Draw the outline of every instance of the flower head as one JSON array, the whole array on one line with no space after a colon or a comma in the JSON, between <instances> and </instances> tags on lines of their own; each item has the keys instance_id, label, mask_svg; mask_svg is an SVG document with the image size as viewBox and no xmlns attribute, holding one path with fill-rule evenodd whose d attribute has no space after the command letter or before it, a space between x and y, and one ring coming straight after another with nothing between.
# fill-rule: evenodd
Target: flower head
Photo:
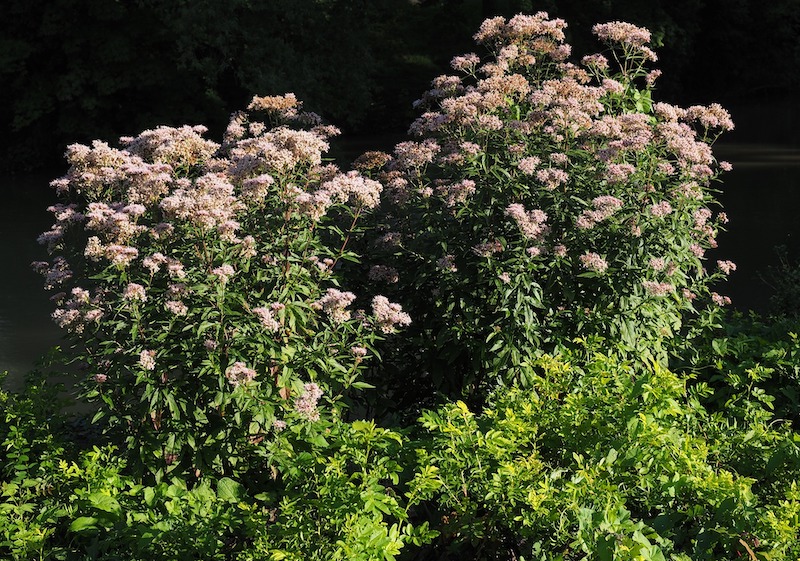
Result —
<instances>
[{"instance_id":1,"label":"flower head","mask_svg":"<svg viewBox=\"0 0 800 561\"><path fill-rule=\"evenodd\" d=\"M735 263L731 261L727 260L718 260L717 265L718 269L724 274L728 276L731 272L736 271L737 267Z\"/></svg>"},{"instance_id":2,"label":"flower head","mask_svg":"<svg viewBox=\"0 0 800 561\"><path fill-rule=\"evenodd\" d=\"M262 307L258 307L251 310L257 317L262 326L269 331L274 332L278 331L280 328L280 323L275 319L272 308Z\"/></svg>"},{"instance_id":3,"label":"flower head","mask_svg":"<svg viewBox=\"0 0 800 561\"><path fill-rule=\"evenodd\" d=\"M594 25L592 31L601 40L610 43L618 43L637 47L641 47L650 42L651 38L651 34L648 30L625 22L615 21L607 23Z\"/></svg>"},{"instance_id":4,"label":"flower head","mask_svg":"<svg viewBox=\"0 0 800 561\"><path fill-rule=\"evenodd\" d=\"M318 420L320 416L317 406L319 400L323 394L322 389L314 382L304 384L304 391L299 397L295 399L294 405L297 412L309 420L314 421Z\"/></svg>"},{"instance_id":5,"label":"flower head","mask_svg":"<svg viewBox=\"0 0 800 561\"><path fill-rule=\"evenodd\" d=\"M587 252L579 257L584 268L591 271L599 273L604 273L608 267L607 261L598 254L593 252Z\"/></svg>"},{"instance_id":6,"label":"flower head","mask_svg":"<svg viewBox=\"0 0 800 561\"><path fill-rule=\"evenodd\" d=\"M652 216L661 218L671 214L673 210L672 207L668 201L660 201L662 202L652 204L649 208L650 212Z\"/></svg>"},{"instance_id":7,"label":"flower head","mask_svg":"<svg viewBox=\"0 0 800 561\"><path fill-rule=\"evenodd\" d=\"M224 264L220 266L215 268L210 272L217 277L222 284L226 284L230 278L235 274L235 270L230 264Z\"/></svg>"},{"instance_id":8,"label":"flower head","mask_svg":"<svg viewBox=\"0 0 800 561\"><path fill-rule=\"evenodd\" d=\"M139 356L139 365L145 370L151 371L155 369L156 364L155 359L156 352L151 350L142 350Z\"/></svg>"},{"instance_id":9,"label":"flower head","mask_svg":"<svg viewBox=\"0 0 800 561\"><path fill-rule=\"evenodd\" d=\"M378 295L373 298L372 303L373 316L379 329L384 333L394 333L397 326L408 326L411 322L411 318L407 313L403 312L401 306L395 303L390 303L386 297Z\"/></svg>"},{"instance_id":10,"label":"flower head","mask_svg":"<svg viewBox=\"0 0 800 561\"><path fill-rule=\"evenodd\" d=\"M143 302L147 300L145 289L142 285L135 283L129 283L126 287L123 294L123 299L133 301Z\"/></svg>"},{"instance_id":11,"label":"flower head","mask_svg":"<svg viewBox=\"0 0 800 561\"><path fill-rule=\"evenodd\" d=\"M225 376L229 383L235 387L252 381L257 375L255 370L247 367L245 363L240 361L236 361L225 370Z\"/></svg>"},{"instance_id":12,"label":"flower head","mask_svg":"<svg viewBox=\"0 0 800 561\"><path fill-rule=\"evenodd\" d=\"M343 292L333 288L329 288L324 296L315 302L312 307L323 310L334 323L342 323L350 319L351 315L351 311L344 309L348 306L355 300L356 296L351 292Z\"/></svg>"}]
</instances>

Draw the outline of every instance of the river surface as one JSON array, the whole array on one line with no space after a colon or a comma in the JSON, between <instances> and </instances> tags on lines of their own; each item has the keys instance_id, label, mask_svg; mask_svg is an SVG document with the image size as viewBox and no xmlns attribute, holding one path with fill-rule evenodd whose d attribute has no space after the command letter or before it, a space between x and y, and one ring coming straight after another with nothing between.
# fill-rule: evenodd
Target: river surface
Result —
<instances>
[{"instance_id":1,"label":"river surface","mask_svg":"<svg viewBox=\"0 0 800 561\"><path fill-rule=\"evenodd\" d=\"M49 228L53 221L52 216L45 209L56 201L54 192L48 185L49 181L63 172L8 176L0 176L0 190L5 198L0 208L0 264L3 270L0 276L0 372L8 371L9 375L5 385L9 387L17 387L24 376L50 348L60 343L60 331L50 319L52 305L43 289L43 278L31 271L30 262L47 259L45 250L35 241L39 234Z\"/></svg>"},{"instance_id":2,"label":"river surface","mask_svg":"<svg viewBox=\"0 0 800 561\"><path fill-rule=\"evenodd\" d=\"M796 255L800 254L800 148L784 145L720 144L713 147L717 159L733 162L734 170L724 176L720 198L730 219L728 230L719 237L720 246L710 259L730 259L737 263L738 269L718 291L731 297L737 309L765 311L769 303L770 289L763 279L778 262L774 247L782 244ZM44 249L36 242L37 236L51 226L52 216L45 209L56 201L48 182L63 173L63 169L50 173L10 176L0 176L0 186L6 201L0 207L0 262L4 271L0 278L0 371L10 371L5 387L18 388L24 375L48 349L61 343L61 331L49 320L52 306L42 287L42 278L30 270L31 261L47 259Z\"/></svg>"}]
</instances>

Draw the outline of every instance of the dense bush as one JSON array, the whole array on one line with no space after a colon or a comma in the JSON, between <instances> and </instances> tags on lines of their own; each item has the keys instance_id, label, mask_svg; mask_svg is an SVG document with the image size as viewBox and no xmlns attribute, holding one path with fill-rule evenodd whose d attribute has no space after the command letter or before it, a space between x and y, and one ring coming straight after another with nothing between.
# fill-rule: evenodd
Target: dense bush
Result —
<instances>
[{"instance_id":1,"label":"dense bush","mask_svg":"<svg viewBox=\"0 0 800 561\"><path fill-rule=\"evenodd\" d=\"M300 108L293 95L254 98L249 112L234 115L221 144L205 140L200 127L160 128L121 140L122 147L72 145L68 175L52 183L65 201L51 208L57 223L41 237L52 258L36 264L54 293L54 318L65 330L93 417L67 422L47 384L34 383L20 396L0 392L3 404L0 554L13 559L239 560L292 559L724 560L742 556L758 561L797 560L800 524L796 324L727 318L713 285L736 266L724 260L707 272L705 256L726 217L714 213L712 182L727 165L715 161L709 144L733 123L721 106L680 108L654 101L648 31L619 21L595 26L607 50L571 64L561 22L542 14L486 20L475 38L490 51L486 62L473 53L452 61L463 76L438 77L419 103L424 112L410 129L419 138L399 144L391 155L370 151L347 173L322 160L334 129Z\"/></svg>"},{"instance_id":2,"label":"dense bush","mask_svg":"<svg viewBox=\"0 0 800 561\"><path fill-rule=\"evenodd\" d=\"M453 558L597 559L636 560L730 559L746 554L747 548L790 560L799 554L796 522L800 507L796 476L800 460L797 436L789 423L774 416L753 391L740 400L750 406L746 413L734 408L711 412L700 404L707 395L691 383L696 375L678 376L661 367L613 358L598 348L587 347L591 360L567 351L543 356L531 363L528 388L499 389L481 414L472 413L462 401L422 415L422 423L432 436L421 463L435 473L439 506L445 519L441 534L458 553Z\"/></svg>"},{"instance_id":3,"label":"dense bush","mask_svg":"<svg viewBox=\"0 0 800 561\"><path fill-rule=\"evenodd\" d=\"M283 97L255 98L250 109L265 111L268 123L235 114L222 145L202 139L199 127L161 128L123 139L124 149L114 149L103 143L70 146L67 154L71 167L67 175L52 184L66 201L51 208L58 221L41 238L54 258L34 265L42 272L58 306L52 317L76 340L75 355L90 372L84 396L101 404L95 420L106 419L110 429L126 436L127 448L137 454L128 462L161 476L169 472L244 473L257 467L249 459L262 441L289 425L302 425L319 417L318 401L341 407L348 391L365 385L358 379L376 339L410 320L399 308L378 294L355 312L356 296L339 288L338 261L355 258L346 248L361 216L377 205L382 185L355 172L343 173L321 159L335 128L319 124L317 115L299 112L293 95ZM308 123L310 130L290 128L289 123Z\"/></svg>"},{"instance_id":4,"label":"dense bush","mask_svg":"<svg viewBox=\"0 0 800 561\"><path fill-rule=\"evenodd\" d=\"M424 496L412 490L408 498L392 492L402 469L395 456L404 441L400 435L366 422L324 423L326 442L308 447L304 439L291 434L270 447L275 453L275 470L284 470L279 493L274 489L255 494L253 481L206 477L188 486L185 478L173 477L155 484L144 484L130 475L122 455L112 446L95 447L79 453L68 453L52 439L40 457L34 457L27 439L40 446L37 436L51 427L39 418L37 427L26 421L32 401L46 395L35 385L27 395L18 397L0 393L0 398L6 407L5 420L12 428L0 433L6 451L0 505L0 551L5 559L58 559L161 560L362 559L393 559L406 544L422 544L435 536L426 523L411 525L408 510Z\"/></svg>"},{"instance_id":5,"label":"dense bush","mask_svg":"<svg viewBox=\"0 0 800 561\"><path fill-rule=\"evenodd\" d=\"M719 212L711 184L729 164L716 162L709 147L721 132L733 128L729 115L719 106L681 108L651 100L657 73L646 68L657 56L648 46L649 32L619 21L594 27L606 50L583 58L580 67L566 61L571 49L564 41L564 22L539 15L488 19L475 37L492 55L483 62L474 52L452 60L458 75L438 77L419 103L425 113L410 126L418 140L400 143L377 171L378 154L356 163L386 184L379 245L387 251L371 251L373 279L386 282L415 320L410 346L401 349L402 361L423 351L419 368L430 373L436 388L452 394L477 395L500 379L517 383L529 349L548 348L579 335L601 334L624 343L630 351L662 357L672 338L686 335L686 319L694 319L708 304L723 305L728 301L707 287L736 267L723 260L707 272L704 255L727 217ZM385 270L401 271L398 281ZM433 297L420 300L420 291Z\"/></svg>"}]
</instances>

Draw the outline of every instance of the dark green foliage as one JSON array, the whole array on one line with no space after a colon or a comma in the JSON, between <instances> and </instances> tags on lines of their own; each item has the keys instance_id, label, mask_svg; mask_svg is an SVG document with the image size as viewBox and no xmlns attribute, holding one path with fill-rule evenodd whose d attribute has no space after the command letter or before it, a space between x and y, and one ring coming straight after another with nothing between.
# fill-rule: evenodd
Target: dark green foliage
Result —
<instances>
[{"instance_id":1,"label":"dark green foliage","mask_svg":"<svg viewBox=\"0 0 800 561\"><path fill-rule=\"evenodd\" d=\"M800 318L800 265L796 256L791 255L786 245L775 248L778 264L770 268L762 279L770 288L772 293L769 303L770 312L775 315L793 318Z\"/></svg>"}]
</instances>

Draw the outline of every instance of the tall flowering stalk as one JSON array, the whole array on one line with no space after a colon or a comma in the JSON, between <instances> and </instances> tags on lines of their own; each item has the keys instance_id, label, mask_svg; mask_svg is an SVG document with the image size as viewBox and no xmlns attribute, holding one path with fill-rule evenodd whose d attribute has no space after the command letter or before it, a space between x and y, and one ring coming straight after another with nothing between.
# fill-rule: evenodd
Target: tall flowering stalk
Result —
<instances>
[{"instance_id":1,"label":"tall flowering stalk","mask_svg":"<svg viewBox=\"0 0 800 561\"><path fill-rule=\"evenodd\" d=\"M417 342L429 348L419 368L442 389L469 393L499 376L518 380L532 351L578 337L612 336L628 349L648 353L681 331L689 318L710 301L707 286L731 267L708 273L704 266L704 251L716 246L715 237L726 217L717 212L712 183L730 164L715 161L710 147L720 133L734 128L728 113L719 106L681 108L651 99L658 72L647 68L658 57L649 47L649 31L620 21L598 25L593 30L605 50L570 63L571 47L564 42L565 21L539 14L485 20L474 39L489 52L486 59L472 53L452 59L454 74L437 77L417 104L421 114L409 129L415 139L400 143L390 156L365 155L356 165L384 183L382 236L392 236L396 243L375 245L385 250L379 264L405 272L392 287L415 319Z\"/></svg>"},{"instance_id":2,"label":"tall flowering stalk","mask_svg":"<svg viewBox=\"0 0 800 561\"><path fill-rule=\"evenodd\" d=\"M121 149L99 142L68 147L69 172L52 184L64 201L51 208L57 222L41 238L53 257L35 265L55 292L55 321L66 329L88 371L84 395L100 404L99 415L124 436L139 466L160 475L173 470L226 473L250 469L251 452L280 426L304 426L328 406L339 407L346 391L363 386L359 379L376 340L408 317L367 311L373 294L359 298L339 289L338 259L356 260L347 243L356 231L359 219L378 205L382 185L356 172L343 172L321 158L337 129L322 124L316 114L303 112L293 95L282 96L253 98L249 112L234 115L221 144L203 138L204 127L158 128L121 141ZM312 384L315 416L298 406Z\"/></svg>"}]
</instances>

